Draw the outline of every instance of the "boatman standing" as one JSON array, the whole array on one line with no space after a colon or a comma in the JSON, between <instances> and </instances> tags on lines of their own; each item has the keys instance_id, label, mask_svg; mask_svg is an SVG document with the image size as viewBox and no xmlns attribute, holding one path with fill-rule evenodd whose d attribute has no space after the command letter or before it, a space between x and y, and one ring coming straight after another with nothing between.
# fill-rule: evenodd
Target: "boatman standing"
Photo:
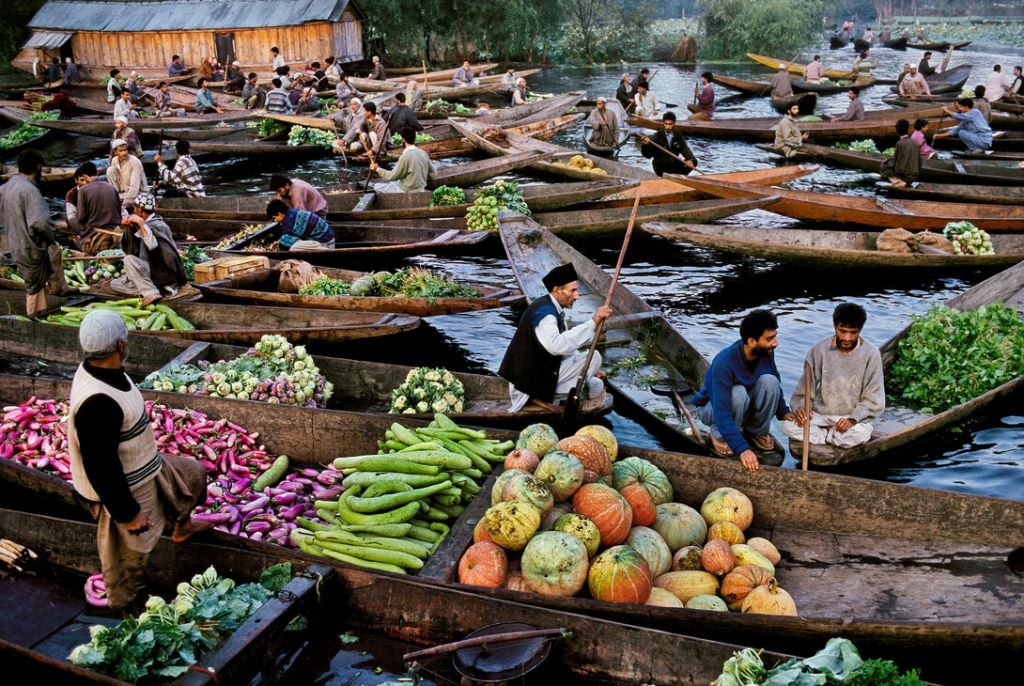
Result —
<instances>
[{"instance_id":1,"label":"boatman standing","mask_svg":"<svg viewBox=\"0 0 1024 686\"><path fill-rule=\"evenodd\" d=\"M578 382L587 354L578 350L591 342L597 325L612 314L612 309L602 304L591 318L567 330L564 318L564 309L572 306L579 297L579 280L572 264L562 264L546 274L542 280L548 291L548 296L538 298L532 302L523 315L499 369L499 374L510 382L511 411L515 412L523 408L531 398L546 403L564 400ZM596 350L587 371L586 408L603 401L603 374L600 370L601 356Z\"/></svg>"},{"instance_id":2,"label":"boatman standing","mask_svg":"<svg viewBox=\"0 0 1024 686\"><path fill-rule=\"evenodd\" d=\"M97 310L84 317L78 334L85 360L74 375L69 402L68 438L73 487L89 502L92 515L98 519L97 544L109 605L114 611L126 608L137 596L143 585L147 555L156 545L167 523L175 523L171 539L177 544L213 524L191 520L190 512L206 498L206 468L197 460L160 456L142 395L122 368L128 353L128 330L121 316L109 310Z\"/></svg>"}]
</instances>

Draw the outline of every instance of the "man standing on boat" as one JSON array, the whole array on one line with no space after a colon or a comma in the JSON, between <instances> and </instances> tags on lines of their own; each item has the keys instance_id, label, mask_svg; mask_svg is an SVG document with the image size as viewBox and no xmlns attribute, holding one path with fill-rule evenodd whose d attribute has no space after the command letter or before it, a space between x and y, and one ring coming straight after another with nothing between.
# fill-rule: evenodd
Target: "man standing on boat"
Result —
<instances>
[{"instance_id":1,"label":"man standing on boat","mask_svg":"<svg viewBox=\"0 0 1024 686\"><path fill-rule=\"evenodd\" d=\"M548 272L542 280L549 294L533 301L523 315L499 369L499 375L510 382L510 412L519 412L531 398L544 403L553 403L564 399L575 386L582 372L587 355L578 350L591 342L598 324L612 315L612 309L602 304L591 318L567 330L564 318L564 309L572 306L579 297L579 280L572 264L562 264ZM590 400L582 407L587 408L603 401L604 388L600 370L602 356L595 351L587 371L587 396Z\"/></svg>"},{"instance_id":2,"label":"man standing on boat","mask_svg":"<svg viewBox=\"0 0 1024 686\"><path fill-rule=\"evenodd\" d=\"M739 457L745 469L756 472L760 466L757 451L772 452L778 449L770 431L772 417L793 422L796 416L787 406L782 394L780 376L774 360L774 350L778 345L776 316L768 310L755 310L744 317L740 325L740 339L717 354L706 373L703 386L694 397L699 419L710 428L712 452L721 457Z\"/></svg>"},{"instance_id":3,"label":"man standing on boat","mask_svg":"<svg viewBox=\"0 0 1024 686\"><path fill-rule=\"evenodd\" d=\"M74 375L69 402L68 440L73 487L88 503L93 516L98 519L97 546L110 609L119 611L130 605L143 587L147 555L156 545L167 523L174 522L172 541L179 543L213 524L191 521L190 512L206 498L206 471L200 461L160 456L142 395L122 367L128 355L128 331L123 319L111 310L97 310L84 317L78 334L85 360Z\"/></svg>"},{"instance_id":4,"label":"man standing on boat","mask_svg":"<svg viewBox=\"0 0 1024 686\"><path fill-rule=\"evenodd\" d=\"M802 440L804 426L810 419L810 443L817 445L827 444L842 448L850 448L868 442L874 430L871 421L881 415L885 407L885 398L882 362L878 348L860 336L867 314L861 306L851 303L840 303L833 312L834 335L823 339L812 346L806 357L804 371L790 400L790 406L796 408L793 420L782 421L783 433L795 440ZM804 395L805 375L810 367L812 395L809 413L805 408L807 400Z\"/></svg>"},{"instance_id":5,"label":"man standing on boat","mask_svg":"<svg viewBox=\"0 0 1024 686\"><path fill-rule=\"evenodd\" d=\"M18 156L18 172L0 188L0 244L0 248L9 249L26 286L26 314L31 317L46 310L45 288L49 287L56 294L63 295L68 288L65 282L60 250L47 206L38 186L44 160L38 151L29 149Z\"/></svg>"},{"instance_id":6,"label":"man standing on boat","mask_svg":"<svg viewBox=\"0 0 1024 686\"><path fill-rule=\"evenodd\" d=\"M299 210L305 210L326 218L328 203L326 198L319 190L303 180L296 178L290 179L284 175L273 174L270 181L270 190L276 194L277 198L283 201L286 205Z\"/></svg>"},{"instance_id":7,"label":"man standing on boat","mask_svg":"<svg viewBox=\"0 0 1024 686\"><path fill-rule=\"evenodd\" d=\"M779 63L777 72L771 79L769 84L771 87L771 97L776 98L789 97L794 94L786 63Z\"/></svg>"},{"instance_id":8,"label":"man standing on boat","mask_svg":"<svg viewBox=\"0 0 1024 686\"><path fill-rule=\"evenodd\" d=\"M801 132L796 121L799 111L799 104L793 104L776 127L775 135L774 148L783 152L785 158L791 158L795 156L798 150L808 138L810 134Z\"/></svg>"},{"instance_id":9,"label":"man standing on boat","mask_svg":"<svg viewBox=\"0 0 1024 686\"><path fill-rule=\"evenodd\" d=\"M152 193L147 192L139 194L133 206L133 212L124 220L121 247L124 253L124 275L109 282L111 289L118 293L130 296L137 295L142 297L142 305L149 305L167 295L175 295L188 281L187 277L170 228L160 215L156 214L156 200Z\"/></svg>"},{"instance_id":10,"label":"man standing on boat","mask_svg":"<svg viewBox=\"0 0 1024 686\"><path fill-rule=\"evenodd\" d=\"M652 158L653 170L658 176L662 176L666 173L688 175L697 165L697 161L682 135L675 131L676 117L673 112L666 112L662 118L663 127L650 137L641 135L641 154L647 158Z\"/></svg>"},{"instance_id":11,"label":"man standing on boat","mask_svg":"<svg viewBox=\"0 0 1024 686\"><path fill-rule=\"evenodd\" d=\"M969 152L982 152L992 148L992 129L978 110L974 109L973 98L961 98L955 104L955 109L947 107L943 110L960 123L947 131L935 133L933 138L959 137L963 141Z\"/></svg>"},{"instance_id":12,"label":"man standing on boat","mask_svg":"<svg viewBox=\"0 0 1024 686\"><path fill-rule=\"evenodd\" d=\"M919 63L918 68L919 73L926 78L936 73L936 68L930 65L930 60L933 53L930 51L926 51Z\"/></svg>"},{"instance_id":13,"label":"man standing on boat","mask_svg":"<svg viewBox=\"0 0 1024 686\"><path fill-rule=\"evenodd\" d=\"M426 190L427 184L435 180L435 171L428 154L415 146L416 132L413 128L406 128L399 131L405 147L393 170L389 171L378 166L375 160L371 158L370 169L386 181L399 182L402 191L407 193Z\"/></svg>"},{"instance_id":14,"label":"man standing on boat","mask_svg":"<svg viewBox=\"0 0 1024 686\"><path fill-rule=\"evenodd\" d=\"M593 130L589 141L594 145L610 149L617 146L620 123L615 112L607 109L607 99L599 96L596 101L596 108L589 114L588 123Z\"/></svg>"},{"instance_id":15,"label":"man standing on boat","mask_svg":"<svg viewBox=\"0 0 1024 686\"><path fill-rule=\"evenodd\" d=\"M910 122L905 119L899 119L895 126L896 133L900 137L895 146L893 157L885 159L881 165L881 172L895 187L903 187L916 181L920 175L921 163L920 145L910 137Z\"/></svg>"},{"instance_id":16,"label":"man standing on boat","mask_svg":"<svg viewBox=\"0 0 1024 686\"><path fill-rule=\"evenodd\" d=\"M830 119L834 123L844 121L861 121L865 119L865 112L863 104L859 97L860 93L859 87L853 86L848 91L849 104L846 111L843 115Z\"/></svg>"}]
</instances>

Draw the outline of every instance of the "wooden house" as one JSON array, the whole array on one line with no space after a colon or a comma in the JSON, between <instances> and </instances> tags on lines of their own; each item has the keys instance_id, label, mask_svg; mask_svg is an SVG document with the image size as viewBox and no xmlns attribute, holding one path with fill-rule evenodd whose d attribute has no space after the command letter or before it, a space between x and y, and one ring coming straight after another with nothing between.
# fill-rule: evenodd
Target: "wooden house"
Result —
<instances>
[{"instance_id":1,"label":"wooden house","mask_svg":"<svg viewBox=\"0 0 1024 686\"><path fill-rule=\"evenodd\" d=\"M277 46L289 65L300 65L332 55L342 64L362 60L362 23L366 17L353 0L52 0L44 4L28 24L33 33L11 63L29 72L36 57L45 64L53 57L72 57L87 78L101 78L115 65L125 71L133 69L150 78L164 75L173 55L180 55L187 67L195 67L206 57L215 56L222 65L237 60L248 70L268 71L272 60L271 47Z\"/></svg>"}]
</instances>

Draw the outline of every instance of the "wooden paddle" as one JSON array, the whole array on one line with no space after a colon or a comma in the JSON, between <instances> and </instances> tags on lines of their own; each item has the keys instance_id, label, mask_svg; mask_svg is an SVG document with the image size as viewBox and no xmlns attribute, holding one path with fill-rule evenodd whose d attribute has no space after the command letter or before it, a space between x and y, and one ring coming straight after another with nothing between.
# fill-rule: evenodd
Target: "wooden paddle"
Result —
<instances>
[{"instance_id":1,"label":"wooden paddle","mask_svg":"<svg viewBox=\"0 0 1024 686\"><path fill-rule=\"evenodd\" d=\"M594 354L604 328L605 320L602 320L596 327L582 370L575 386L568 395L563 413L562 422L563 427L575 424L578 419L580 406L580 395L587 380L588 371ZM636 193L628 225L608 293L604 302L605 307L610 305L619 277L624 259L635 223L642 194Z\"/></svg>"},{"instance_id":2,"label":"wooden paddle","mask_svg":"<svg viewBox=\"0 0 1024 686\"><path fill-rule=\"evenodd\" d=\"M678 160L678 156L674 153L660 145L651 140L648 136L648 144L653 146L657 149L661 151L665 154L674 159ZM690 170L693 172L697 172L703 174L703 172L700 172L695 166ZM645 137L641 134L634 134L640 137Z\"/></svg>"},{"instance_id":3,"label":"wooden paddle","mask_svg":"<svg viewBox=\"0 0 1024 686\"><path fill-rule=\"evenodd\" d=\"M804 366L804 392L805 396L804 409L807 416L803 427L802 448L802 470L807 472L809 460L810 430L812 405L811 401L812 383L812 370L810 364L805 361Z\"/></svg>"}]
</instances>

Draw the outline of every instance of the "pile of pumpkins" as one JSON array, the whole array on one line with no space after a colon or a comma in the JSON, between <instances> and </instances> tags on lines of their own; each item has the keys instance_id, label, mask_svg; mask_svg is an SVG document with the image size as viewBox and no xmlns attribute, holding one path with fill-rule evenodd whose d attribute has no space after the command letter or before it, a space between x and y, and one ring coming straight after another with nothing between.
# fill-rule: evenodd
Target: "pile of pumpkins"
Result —
<instances>
[{"instance_id":1,"label":"pile of pumpkins","mask_svg":"<svg viewBox=\"0 0 1024 686\"><path fill-rule=\"evenodd\" d=\"M538 423L524 429L491 490L491 506L475 526L472 545L463 553L458 570L459 583L571 597L587 586L591 597L599 600L696 609L797 616L794 599L776 583L775 568L782 556L771 542L763 538L746 538L744 532L753 522L753 506L748 497L737 489L722 486L708 495L698 510L673 500L673 488L666 475L655 464L635 456L617 460L618 444L612 432L599 425L584 426L575 435L559 440L552 427Z\"/></svg>"}]
</instances>

